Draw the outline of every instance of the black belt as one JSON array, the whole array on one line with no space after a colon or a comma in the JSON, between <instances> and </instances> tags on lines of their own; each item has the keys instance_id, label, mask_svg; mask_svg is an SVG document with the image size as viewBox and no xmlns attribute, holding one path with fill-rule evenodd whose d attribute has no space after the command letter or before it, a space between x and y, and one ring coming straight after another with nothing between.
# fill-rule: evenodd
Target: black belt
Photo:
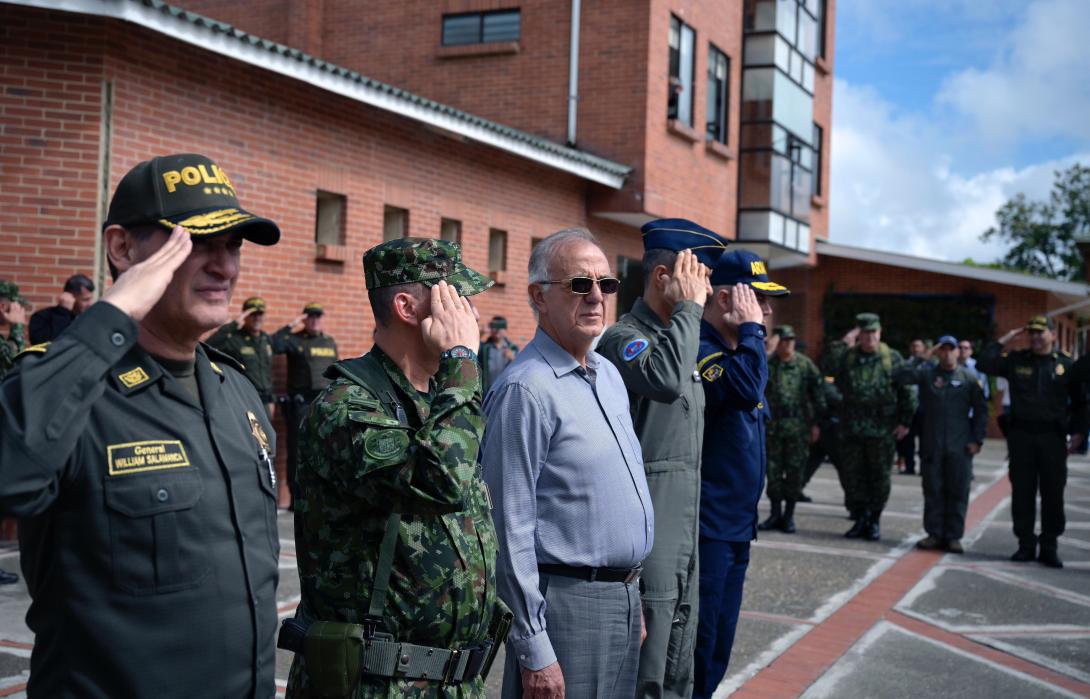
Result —
<instances>
[{"instance_id":1,"label":"black belt","mask_svg":"<svg viewBox=\"0 0 1090 699\"><path fill-rule=\"evenodd\" d=\"M642 563L631 568L583 567L570 566L559 564L540 564L537 569L543 573L568 577L589 581L617 582L632 583L638 579L642 571Z\"/></svg>"}]
</instances>

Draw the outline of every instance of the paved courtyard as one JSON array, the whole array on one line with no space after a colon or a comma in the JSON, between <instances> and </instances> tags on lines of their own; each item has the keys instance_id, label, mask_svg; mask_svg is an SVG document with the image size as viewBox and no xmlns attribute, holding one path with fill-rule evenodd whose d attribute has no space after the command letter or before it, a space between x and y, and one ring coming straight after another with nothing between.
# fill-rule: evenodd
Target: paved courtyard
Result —
<instances>
[{"instance_id":1,"label":"paved courtyard","mask_svg":"<svg viewBox=\"0 0 1090 699\"><path fill-rule=\"evenodd\" d=\"M1064 570L1007 561L1015 546L1011 533L1004 443L993 440L977 459L964 556L918 551L911 546L921 535L922 500L919 477L895 475L891 501L883 518L881 542L846 541L841 535L848 526L835 473L828 464L820 469L807 489L815 503L798 507L798 534L767 533L755 544L732 664L716 697L884 697L1090 697L1090 460L1080 456L1071 460L1067 494L1068 531L1059 544ZM0 589L0 697L23 697L32 638L23 621L28 600L22 583ZM283 548L280 615L290 616L298 599L291 520L286 512L279 517ZM0 551L0 568L18 569L18 551ZM291 657L280 651L277 681L281 692ZM502 658L488 681L492 696L498 696Z\"/></svg>"}]
</instances>

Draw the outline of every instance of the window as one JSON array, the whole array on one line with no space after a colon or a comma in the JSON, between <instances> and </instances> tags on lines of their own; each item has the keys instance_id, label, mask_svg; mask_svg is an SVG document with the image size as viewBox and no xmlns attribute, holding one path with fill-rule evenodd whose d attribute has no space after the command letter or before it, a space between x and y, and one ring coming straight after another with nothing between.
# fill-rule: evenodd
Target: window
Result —
<instances>
[{"instance_id":1,"label":"window","mask_svg":"<svg viewBox=\"0 0 1090 699\"><path fill-rule=\"evenodd\" d=\"M316 198L315 243L322 245L345 245L345 222L346 196L318 190Z\"/></svg>"},{"instance_id":2,"label":"window","mask_svg":"<svg viewBox=\"0 0 1090 699\"><path fill-rule=\"evenodd\" d=\"M384 242L408 236L408 217L409 213L407 210L391 206L384 206L383 238Z\"/></svg>"},{"instance_id":3,"label":"window","mask_svg":"<svg viewBox=\"0 0 1090 699\"><path fill-rule=\"evenodd\" d=\"M706 127L707 139L725 144L728 140L729 126L729 84L730 62L729 58L712 45L709 50Z\"/></svg>"},{"instance_id":4,"label":"window","mask_svg":"<svg viewBox=\"0 0 1090 699\"><path fill-rule=\"evenodd\" d=\"M693 72L695 35L693 29L671 15L669 46L668 119L674 119L690 126L693 122Z\"/></svg>"},{"instance_id":5,"label":"window","mask_svg":"<svg viewBox=\"0 0 1090 699\"><path fill-rule=\"evenodd\" d=\"M490 229L489 234L489 245L488 266L489 272L501 272L506 271L507 232L499 229Z\"/></svg>"},{"instance_id":6,"label":"window","mask_svg":"<svg viewBox=\"0 0 1090 699\"><path fill-rule=\"evenodd\" d=\"M461 222L457 220L441 218L440 239L460 244L461 242Z\"/></svg>"},{"instance_id":7,"label":"window","mask_svg":"<svg viewBox=\"0 0 1090 699\"><path fill-rule=\"evenodd\" d=\"M637 298L642 295L643 285L643 275L642 260L620 256L617 259L617 276L621 283L617 297L617 304L616 311L618 317L631 311Z\"/></svg>"},{"instance_id":8,"label":"window","mask_svg":"<svg viewBox=\"0 0 1090 699\"><path fill-rule=\"evenodd\" d=\"M823 142L823 129L816 122L813 126L813 145L814 153L813 174L812 178L813 186L813 194L820 197L822 193L822 164Z\"/></svg>"},{"instance_id":9,"label":"window","mask_svg":"<svg viewBox=\"0 0 1090 699\"><path fill-rule=\"evenodd\" d=\"M520 9L489 12L481 12L450 15L444 15L442 22L442 46L452 46L499 42L517 42L520 38Z\"/></svg>"}]
</instances>

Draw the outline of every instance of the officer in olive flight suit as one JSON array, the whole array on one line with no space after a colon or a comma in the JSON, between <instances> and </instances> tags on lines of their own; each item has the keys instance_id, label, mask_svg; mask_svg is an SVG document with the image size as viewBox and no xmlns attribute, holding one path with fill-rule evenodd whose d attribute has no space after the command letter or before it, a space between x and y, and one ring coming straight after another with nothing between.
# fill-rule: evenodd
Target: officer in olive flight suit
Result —
<instances>
[{"instance_id":1,"label":"officer in olive flight suit","mask_svg":"<svg viewBox=\"0 0 1090 699\"><path fill-rule=\"evenodd\" d=\"M274 436L257 393L235 360L199 343L199 338L227 320L231 293L238 276L243 241L272 246L281 236L276 224L242 210L227 176L204 155L161 156L137 165L118 183L104 226L105 248L115 283L50 345L29 347L0 388L0 513L20 517L21 565L32 601L26 620L35 637L27 692L29 697L272 697L276 691L274 646L279 543L272 458Z\"/></svg>"},{"instance_id":2,"label":"officer in olive flight suit","mask_svg":"<svg viewBox=\"0 0 1090 699\"><path fill-rule=\"evenodd\" d=\"M323 332L324 309L320 304L312 302L304 306L302 315L280 329L272 337L274 353L287 355L287 395L285 405L285 417L288 441L287 470L288 485L294 501L298 493L296 478L299 424L308 404L328 385L329 379L324 376L325 370L339 359L335 340ZM302 329L293 333L292 328L300 322L304 323Z\"/></svg>"},{"instance_id":3,"label":"officer in olive flight suit","mask_svg":"<svg viewBox=\"0 0 1090 699\"><path fill-rule=\"evenodd\" d=\"M643 225L644 259L644 292L632 309L604 333L596 349L617 367L628 390L633 423L642 448L647 481L657 518L654 546L642 572L642 600L647 636L641 650L637 684L637 697L690 697L693 689L693 654L698 615L698 521L700 489L700 462L704 424L704 393L696 367L703 304L710 292L709 274L728 243L717 234L685 219L659 219Z\"/></svg>"}]
</instances>

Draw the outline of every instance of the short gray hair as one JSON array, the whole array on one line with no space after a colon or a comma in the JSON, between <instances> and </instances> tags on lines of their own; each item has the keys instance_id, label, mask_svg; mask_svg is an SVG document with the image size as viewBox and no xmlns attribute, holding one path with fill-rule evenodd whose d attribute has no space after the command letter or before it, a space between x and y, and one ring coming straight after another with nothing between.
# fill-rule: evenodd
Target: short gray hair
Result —
<instances>
[{"instance_id":1,"label":"short gray hair","mask_svg":"<svg viewBox=\"0 0 1090 699\"><path fill-rule=\"evenodd\" d=\"M573 227L560 230L548 236L535 246L531 252L528 267L528 280L530 284L550 281L549 265L559 250L569 243L575 241L585 241L601 249L600 245L592 233L584 228Z\"/></svg>"}]
</instances>

